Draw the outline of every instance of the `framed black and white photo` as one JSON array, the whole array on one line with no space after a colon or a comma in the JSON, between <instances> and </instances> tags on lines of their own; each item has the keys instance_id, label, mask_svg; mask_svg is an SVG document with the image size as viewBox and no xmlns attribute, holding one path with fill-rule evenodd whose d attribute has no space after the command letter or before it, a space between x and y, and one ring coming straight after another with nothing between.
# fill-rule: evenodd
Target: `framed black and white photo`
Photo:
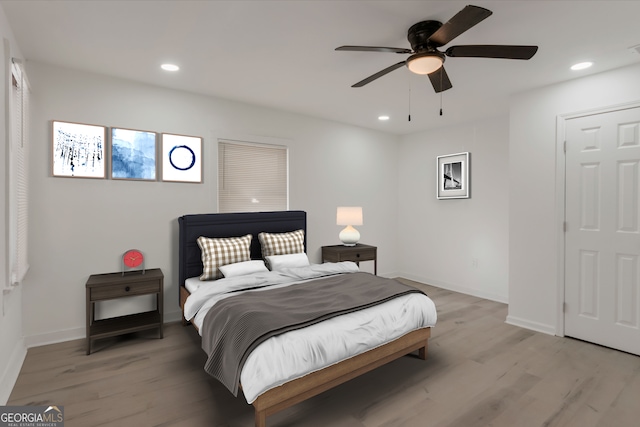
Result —
<instances>
[{"instance_id":1,"label":"framed black and white photo","mask_svg":"<svg viewBox=\"0 0 640 427\"><path fill-rule=\"evenodd\" d=\"M437 156L437 199L470 198L469 185L469 152L463 152L449 155Z\"/></svg>"},{"instance_id":2,"label":"framed black and white photo","mask_svg":"<svg viewBox=\"0 0 640 427\"><path fill-rule=\"evenodd\" d=\"M106 127L94 125L57 121L52 121L52 176L59 177L102 178L106 178Z\"/></svg>"},{"instance_id":3,"label":"framed black and white photo","mask_svg":"<svg viewBox=\"0 0 640 427\"><path fill-rule=\"evenodd\" d=\"M162 181L202 183L202 138L198 137L187 136L164 133L162 135Z\"/></svg>"},{"instance_id":4,"label":"framed black and white photo","mask_svg":"<svg viewBox=\"0 0 640 427\"><path fill-rule=\"evenodd\" d=\"M157 134L153 132L119 128L111 128L111 179L143 180L154 181L157 179L156 167L157 163Z\"/></svg>"}]
</instances>

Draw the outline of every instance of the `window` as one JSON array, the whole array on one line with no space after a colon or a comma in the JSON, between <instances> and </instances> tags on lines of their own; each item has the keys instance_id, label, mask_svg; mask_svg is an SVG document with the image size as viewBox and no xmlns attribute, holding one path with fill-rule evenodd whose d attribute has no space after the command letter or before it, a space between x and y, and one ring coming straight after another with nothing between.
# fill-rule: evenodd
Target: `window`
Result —
<instances>
[{"instance_id":1,"label":"window","mask_svg":"<svg viewBox=\"0 0 640 427\"><path fill-rule=\"evenodd\" d=\"M10 109L11 115L11 136L9 160L9 236L9 256L12 285L17 285L21 283L29 268L27 256L28 226L28 132L29 90L26 76L18 61L14 60L12 66L12 100Z\"/></svg>"},{"instance_id":2,"label":"window","mask_svg":"<svg viewBox=\"0 0 640 427\"><path fill-rule=\"evenodd\" d=\"M288 210L288 152L285 146L232 141L218 141L218 209L220 213L231 212L269 211Z\"/></svg>"}]
</instances>

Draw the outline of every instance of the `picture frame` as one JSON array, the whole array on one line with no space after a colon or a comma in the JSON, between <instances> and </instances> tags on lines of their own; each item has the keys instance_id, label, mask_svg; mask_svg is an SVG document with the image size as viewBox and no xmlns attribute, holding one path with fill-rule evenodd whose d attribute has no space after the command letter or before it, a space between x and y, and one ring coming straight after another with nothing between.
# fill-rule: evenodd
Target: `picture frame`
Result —
<instances>
[{"instance_id":1,"label":"picture frame","mask_svg":"<svg viewBox=\"0 0 640 427\"><path fill-rule=\"evenodd\" d=\"M52 125L52 176L59 177L94 178L102 179L106 178L106 127L97 125L59 121L53 120Z\"/></svg>"},{"instance_id":2,"label":"picture frame","mask_svg":"<svg viewBox=\"0 0 640 427\"><path fill-rule=\"evenodd\" d=\"M162 181L175 182L202 183L202 137L196 137L166 133L162 133Z\"/></svg>"},{"instance_id":3,"label":"picture frame","mask_svg":"<svg viewBox=\"0 0 640 427\"><path fill-rule=\"evenodd\" d=\"M124 180L157 181L157 133L149 131L112 127L110 132L111 138L111 178L115 180Z\"/></svg>"},{"instance_id":4,"label":"picture frame","mask_svg":"<svg viewBox=\"0 0 640 427\"><path fill-rule=\"evenodd\" d=\"M438 156L436 160L437 182L437 199L457 199L470 197L470 183L469 168L470 152L462 152L454 154Z\"/></svg>"}]
</instances>

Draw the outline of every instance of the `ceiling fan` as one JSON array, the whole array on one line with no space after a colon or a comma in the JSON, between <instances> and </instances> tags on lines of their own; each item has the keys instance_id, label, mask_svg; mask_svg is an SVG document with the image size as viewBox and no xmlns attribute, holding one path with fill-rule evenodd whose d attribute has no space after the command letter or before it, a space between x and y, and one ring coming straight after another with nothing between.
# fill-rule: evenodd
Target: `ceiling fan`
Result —
<instances>
[{"instance_id":1,"label":"ceiling fan","mask_svg":"<svg viewBox=\"0 0 640 427\"><path fill-rule=\"evenodd\" d=\"M402 48L367 46L340 46L334 50L343 51L388 52L402 54L412 54L407 59L390 66L351 86L361 87L405 65L413 72L417 74L428 75L436 93L451 89L452 85L443 65L446 57L472 57L514 59L528 60L538 51L538 46L506 45L467 45L451 46L443 52L436 49L447 44L455 38L490 16L492 12L487 9L469 4L444 24L438 21L430 20L418 22L408 29L408 39L412 49Z\"/></svg>"}]
</instances>

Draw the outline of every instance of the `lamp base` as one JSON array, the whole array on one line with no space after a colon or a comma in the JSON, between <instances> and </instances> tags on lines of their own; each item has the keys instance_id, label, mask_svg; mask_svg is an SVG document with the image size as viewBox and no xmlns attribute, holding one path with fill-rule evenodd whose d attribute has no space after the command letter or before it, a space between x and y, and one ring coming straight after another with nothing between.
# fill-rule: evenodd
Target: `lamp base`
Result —
<instances>
[{"instance_id":1,"label":"lamp base","mask_svg":"<svg viewBox=\"0 0 640 427\"><path fill-rule=\"evenodd\" d=\"M354 227L350 225L346 227L339 233L339 237L345 246L354 246L358 242L360 238L360 234Z\"/></svg>"}]
</instances>

